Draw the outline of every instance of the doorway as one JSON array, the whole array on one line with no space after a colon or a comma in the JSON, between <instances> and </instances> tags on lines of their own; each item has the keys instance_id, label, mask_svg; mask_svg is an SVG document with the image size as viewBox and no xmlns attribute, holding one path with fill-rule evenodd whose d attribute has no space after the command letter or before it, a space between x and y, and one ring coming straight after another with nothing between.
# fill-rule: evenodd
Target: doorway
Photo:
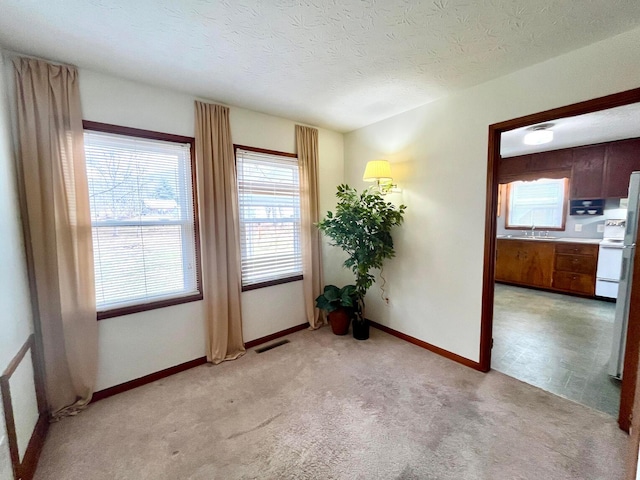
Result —
<instances>
[{"instance_id":1,"label":"doorway","mask_svg":"<svg viewBox=\"0 0 640 480\"><path fill-rule=\"evenodd\" d=\"M627 290L618 296L625 247L625 237L630 178L631 172L640 169L640 104L636 103L588 114L552 120L542 126L532 125L501 133L501 156L498 176L499 186L498 208L492 368L530 384L616 417L619 413L621 365L619 361L624 330L621 320L628 296Z\"/></svg>"},{"instance_id":2,"label":"doorway","mask_svg":"<svg viewBox=\"0 0 640 480\"><path fill-rule=\"evenodd\" d=\"M490 370L493 339L496 247L500 155L501 135L507 131L551 121L590 113L640 102L640 88L629 91L555 109L495 124L489 127L489 139L485 236L485 256L483 283L483 304L480 353L480 364L482 369L486 371ZM626 340L627 346L624 358L624 375L622 379L620 408L618 422L622 429L628 431L630 426L631 414L634 397L638 364L638 343L640 339L640 318L636 322L634 317L640 317L640 281L636 282L631 292L631 305L628 330ZM640 278L640 262L633 262L634 273Z\"/></svg>"}]
</instances>

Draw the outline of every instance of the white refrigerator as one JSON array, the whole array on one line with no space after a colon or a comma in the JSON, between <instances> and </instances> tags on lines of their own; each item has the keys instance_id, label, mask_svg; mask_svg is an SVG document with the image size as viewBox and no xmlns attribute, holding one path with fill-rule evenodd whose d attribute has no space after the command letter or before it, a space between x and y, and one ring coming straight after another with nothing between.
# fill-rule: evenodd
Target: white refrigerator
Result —
<instances>
[{"instance_id":1,"label":"white refrigerator","mask_svg":"<svg viewBox=\"0 0 640 480\"><path fill-rule=\"evenodd\" d=\"M626 227L622 252L622 262L618 294L616 306L613 333L612 352L608 367L609 375L622 379L628 320L630 305L629 306L633 269L633 262L636 246L638 215L638 208L640 192L640 172L633 172L630 179Z\"/></svg>"}]
</instances>

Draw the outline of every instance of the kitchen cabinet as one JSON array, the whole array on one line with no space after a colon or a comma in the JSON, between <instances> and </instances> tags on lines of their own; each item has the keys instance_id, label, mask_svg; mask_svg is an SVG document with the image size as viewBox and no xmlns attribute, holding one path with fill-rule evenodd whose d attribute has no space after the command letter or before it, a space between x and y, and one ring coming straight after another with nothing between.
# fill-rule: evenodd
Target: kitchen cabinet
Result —
<instances>
[{"instance_id":1,"label":"kitchen cabinet","mask_svg":"<svg viewBox=\"0 0 640 480\"><path fill-rule=\"evenodd\" d=\"M553 289L563 292L579 294L589 296L593 296L595 292L595 279L592 279L589 275L577 274L569 272L558 271L554 273Z\"/></svg>"},{"instance_id":2,"label":"kitchen cabinet","mask_svg":"<svg viewBox=\"0 0 640 480\"><path fill-rule=\"evenodd\" d=\"M596 273L598 250L598 245L584 244L557 244L555 248L553 282L553 289L573 293L590 296L594 296L595 292Z\"/></svg>"},{"instance_id":3,"label":"kitchen cabinet","mask_svg":"<svg viewBox=\"0 0 640 480\"><path fill-rule=\"evenodd\" d=\"M570 196L571 200L610 198L625 198L628 194L628 185L630 174L634 171L640 171L640 139L629 139L588 146L563 149L500 159L498 178L499 183L503 184L518 180L533 180L544 176L544 172L554 172L570 175Z\"/></svg>"},{"instance_id":4,"label":"kitchen cabinet","mask_svg":"<svg viewBox=\"0 0 640 480\"><path fill-rule=\"evenodd\" d=\"M507 183L518 180L530 180L535 179L535 173L540 172L544 177L544 172L560 171L565 172L568 176L573 164L572 149L558 150L518 156L501 159L499 169L499 183Z\"/></svg>"},{"instance_id":5,"label":"kitchen cabinet","mask_svg":"<svg viewBox=\"0 0 640 480\"><path fill-rule=\"evenodd\" d=\"M497 239L497 245L495 275L496 280L512 283L520 283L522 275L521 272L521 251L525 251L523 247L523 241L513 240L507 240Z\"/></svg>"},{"instance_id":6,"label":"kitchen cabinet","mask_svg":"<svg viewBox=\"0 0 640 480\"><path fill-rule=\"evenodd\" d=\"M503 184L518 180L525 173L529 171L529 165L532 155L522 155L524 156L519 156L500 159L498 178L499 183Z\"/></svg>"},{"instance_id":7,"label":"kitchen cabinet","mask_svg":"<svg viewBox=\"0 0 640 480\"><path fill-rule=\"evenodd\" d=\"M590 296L595 294L596 270L598 250L598 244L587 244L560 242L549 240L535 240L497 239L495 281L562 292Z\"/></svg>"},{"instance_id":8,"label":"kitchen cabinet","mask_svg":"<svg viewBox=\"0 0 640 480\"><path fill-rule=\"evenodd\" d=\"M532 154L529 163L529 171L543 171L566 170L571 170L573 163L573 158L572 149L564 149L560 150L557 150Z\"/></svg>"},{"instance_id":9,"label":"kitchen cabinet","mask_svg":"<svg viewBox=\"0 0 640 480\"><path fill-rule=\"evenodd\" d=\"M605 153L606 147L602 145L573 148L573 164L570 185L570 195L571 199L584 199L603 198L603 187L604 167Z\"/></svg>"},{"instance_id":10,"label":"kitchen cabinet","mask_svg":"<svg viewBox=\"0 0 640 480\"><path fill-rule=\"evenodd\" d=\"M550 288L552 284L553 260L554 249L553 242L529 240L498 239L497 244L496 269L495 277L497 281L546 288Z\"/></svg>"},{"instance_id":11,"label":"kitchen cabinet","mask_svg":"<svg viewBox=\"0 0 640 480\"><path fill-rule=\"evenodd\" d=\"M606 149L604 184L604 198L626 198L628 194L629 179L632 172L640 170L640 139L631 139L607 144Z\"/></svg>"}]
</instances>

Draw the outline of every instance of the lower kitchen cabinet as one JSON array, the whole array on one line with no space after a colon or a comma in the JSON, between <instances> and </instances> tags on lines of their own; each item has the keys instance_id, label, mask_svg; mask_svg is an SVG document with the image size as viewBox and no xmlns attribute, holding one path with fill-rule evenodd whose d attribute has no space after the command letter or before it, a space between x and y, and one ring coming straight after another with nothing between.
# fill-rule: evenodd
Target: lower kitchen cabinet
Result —
<instances>
[{"instance_id":1,"label":"lower kitchen cabinet","mask_svg":"<svg viewBox=\"0 0 640 480\"><path fill-rule=\"evenodd\" d=\"M559 271L555 271L553 279L553 289L556 290L565 292L581 294L591 296L593 296L595 292L595 281L592 276L584 274L577 274L569 272Z\"/></svg>"},{"instance_id":2,"label":"lower kitchen cabinet","mask_svg":"<svg viewBox=\"0 0 640 480\"><path fill-rule=\"evenodd\" d=\"M595 296L596 271L597 265L598 245L584 244L557 244L555 250L554 272L553 279L553 288L557 290L584 295L591 296Z\"/></svg>"},{"instance_id":3,"label":"lower kitchen cabinet","mask_svg":"<svg viewBox=\"0 0 640 480\"><path fill-rule=\"evenodd\" d=\"M598 250L598 245L535 240L498 239L497 244L495 276L496 281L582 295L591 296L595 295L596 270Z\"/></svg>"},{"instance_id":4,"label":"lower kitchen cabinet","mask_svg":"<svg viewBox=\"0 0 640 480\"><path fill-rule=\"evenodd\" d=\"M498 244L496 264L496 280L505 282L550 289L552 283L554 246L552 242L529 240L512 240L498 239Z\"/></svg>"},{"instance_id":5,"label":"lower kitchen cabinet","mask_svg":"<svg viewBox=\"0 0 640 480\"><path fill-rule=\"evenodd\" d=\"M495 274L496 280L512 283L521 283L522 272L520 256L522 241L516 241L502 240L498 239L498 246L496 254L496 259Z\"/></svg>"},{"instance_id":6,"label":"lower kitchen cabinet","mask_svg":"<svg viewBox=\"0 0 640 480\"><path fill-rule=\"evenodd\" d=\"M591 255L569 255L555 252L555 271L561 271L589 275L596 272L595 271L597 264L597 256L595 257Z\"/></svg>"}]
</instances>

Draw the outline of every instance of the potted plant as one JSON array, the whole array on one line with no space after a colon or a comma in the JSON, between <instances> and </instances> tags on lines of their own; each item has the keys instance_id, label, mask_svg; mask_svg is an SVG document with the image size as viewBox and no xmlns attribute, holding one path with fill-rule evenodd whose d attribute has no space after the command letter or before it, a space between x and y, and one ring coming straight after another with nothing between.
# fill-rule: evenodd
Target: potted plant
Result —
<instances>
[{"instance_id":1,"label":"potted plant","mask_svg":"<svg viewBox=\"0 0 640 480\"><path fill-rule=\"evenodd\" d=\"M316 298L316 307L327 312L330 325L334 334L339 335L345 335L348 333L350 321L354 311L358 304L358 297L356 293L356 287L353 285L348 285L340 289L334 285L327 285L321 295Z\"/></svg>"},{"instance_id":2,"label":"potted plant","mask_svg":"<svg viewBox=\"0 0 640 480\"><path fill-rule=\"evenodd\" d=\"M338 202L334 213L328 212L326 217L318 223L318 228L330 238L332 245L342 248L348 256L343 265L352 270L356 278L355 289L357 304L354 309L353 336L358 339L367 339L369 335L369 325L364 312L364 296L375 280L370 270L382 268L384 260L396 256L391 233L392 228L402 224L405 205L397 207L384 199L381 192L369 189L358 194L357 190L347 185L340 185L337 189Z\"/></svg>"}]
</instances>

